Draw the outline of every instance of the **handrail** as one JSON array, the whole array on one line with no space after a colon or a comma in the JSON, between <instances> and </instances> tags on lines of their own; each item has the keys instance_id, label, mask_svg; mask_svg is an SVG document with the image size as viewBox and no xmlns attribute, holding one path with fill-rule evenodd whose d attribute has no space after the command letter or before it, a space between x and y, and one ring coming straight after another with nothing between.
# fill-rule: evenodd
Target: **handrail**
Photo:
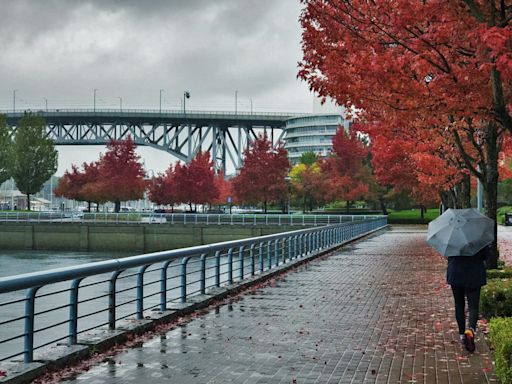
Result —
<instances>
[{"instance_id":1,"label":"handrail","mask_svg":"<svg viewBox=\"0 0 512 384\"><path fill-rule=\"evenodd\" d=\"M33 212L3 211L0 215L0 222L31 222L40 223L65 221L89 223L126 223L161 224L165 223L176 224L213 225L284 225L299 226L322 225L334 223L339 223L385 217L381 215L335 215L289 214L235 213L231 214L215 213L164 213L135 211L131 212L109 213L98 212L52 211Z\"/></svg>"},{"instance_id":2,"label":"handrail","mask_svg":"<svg viewBox=\"0 0 512 384\"><path fill-rule=\"evenodd\" d=\"M190 296L205 293L209 289L223 285L228 286L252 276L308 255L313 255L387 225L385 216L370 219L334 224L269 235L134 256L0 278L0 307L2 314L0 321L0 362L23 355L25 364L34 361L34 351L67 338L69 346L76 344L80 336L91 330L106 326L110 329L116 329L116 323L122 319L143 319L145 311L157 310L165 311L169 303L185 303ZM12 344L24 341L22 346ZM19 307L24 303L24 311Z\"/></svg>"},{"instance_id":3,"label":"handrail","mask_svg":"<svg viewBox=\"0 0 512 384\"><path fill-rule=\"evenodd\" d=\"M162 251L112 260L95 262L69 267L58 268L37 272L16 275L0 278L0 293L18 290L50 284L72 279L82 278L87 276L127 269L169 260L174 260L179 258L197 254L210 253L230 247L234 248L249 245L255 242L268 241L285 238L294 235L305 234L319 230L315 228L310 228L282 233L216 243L177 249L166 251ZM349 225L349 223L345 223L341 225Z\"/></svg>"}]
</instances>

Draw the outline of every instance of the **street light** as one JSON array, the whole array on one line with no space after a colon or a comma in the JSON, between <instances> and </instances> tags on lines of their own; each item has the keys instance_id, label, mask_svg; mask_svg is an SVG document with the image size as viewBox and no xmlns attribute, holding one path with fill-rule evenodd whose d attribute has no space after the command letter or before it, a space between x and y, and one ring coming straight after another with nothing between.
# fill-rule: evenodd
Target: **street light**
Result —
<instances>
[{"instance_id":1,"label":"street light","mask_svg":"<svg viewBox=\"0 0 512 384\"><path fill-rule=\"evenodd\" d=\"M190 97L191 96L189 91L184 91L183 98L183 112L185 115L186 111L186 99L189 99Z\"/></svg>"},{"instance_id":2,"label":"street light","mask_svg":"<svg viewBox=\"0 0 512 384\"><path fill-rule=\"evenodd\" d=\"M98 89L95 88L93 91L93 111L96 112L96 94L98 90Z\"/></svg>"},{"instance_id":3,"label":"street light","mask_svg":"<svg viewBox=\"0 0 512 384\"><path fill-rule=\"evenodd\" d=\"M46 97L43 98L43 99L45 102L45 111L48 112L48 101Z\"/></svg>"},{"instance_id":4,"label":"street light","mask_svg":"<svg viewBox=\"0 0 512 384\"><path fill-rule=\"evenodd\" d=\"M253 110L253 100L254 99L250 98L250 110L252 116Z\"/></svg>"},{"instance_id":5,"label":"street light","mask_svg":"<svg viewBox=\"0 0 512 384\"><path fill-rule=\"evenodd\" d=\"M122 101L122 97L119 96L118 98L120 103L120 112L124 111L123 110Z\"/></svg>"},{"instance_id":6,"label":"street light","mask_svg":"<svg viewBox=\"0 0 512 384\"><path fill-rule=\"evenodd\" d=\"M159 110L160 114L162 110L162 94L164 90L165 89L160 89L159 92Z\"/></svg>"},{"instance_id":7,"label":"street light","mask_svg":"<svg viewBox=\"0 0 512 384\"><path fill-rule=\"evenodd\" d=\"M18 91L18 89L14 89L13 92L13 113L15 113L16 109L16 94Z\"/></svg>"},{"instance_id":8,"label":"street light","mask_svg":"<svg viewBox=\"0 0 512 384\"><path fill-rule=\"evenodd\" d=\"M235 90L235 114L237 114L237 102L238 90Z\"/></svg>"}]
</instances>

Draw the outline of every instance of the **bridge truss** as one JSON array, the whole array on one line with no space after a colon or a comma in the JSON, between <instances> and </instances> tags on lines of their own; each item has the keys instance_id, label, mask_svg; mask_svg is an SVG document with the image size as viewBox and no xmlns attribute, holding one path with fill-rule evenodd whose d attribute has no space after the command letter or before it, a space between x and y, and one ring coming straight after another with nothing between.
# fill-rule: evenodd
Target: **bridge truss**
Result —
<instances>
[{"instance_id":1,"label":"bridge truss","mask_svg":"<svg viewBox=\"0 0 512 384\"><path fill-rule=\"evenodd\" d=\"M297 115L272 113L241 113L186 111L153 111L131 110L124 111L106 110L54 110L35 112L45 118L47 125L47 135L58 145L106 145L112 140L122 140L131 137L137 145L149 146L169 153L184 162L188 162L200 151L209 151L214 162L215 168L230 173L234 172L243 165L243 153L250 143L260 135L265 133L275 146L283 139L286 120ZM26 112L7 113L8 124L15 129L17 120Z\"/></svg>"}]
</instances>

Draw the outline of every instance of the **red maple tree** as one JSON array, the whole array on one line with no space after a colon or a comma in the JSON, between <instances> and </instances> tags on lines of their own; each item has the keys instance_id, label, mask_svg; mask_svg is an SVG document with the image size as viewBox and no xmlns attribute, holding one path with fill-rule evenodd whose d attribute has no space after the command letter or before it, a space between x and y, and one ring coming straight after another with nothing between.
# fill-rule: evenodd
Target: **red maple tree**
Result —
<instances>
[{"instance_id":1,"label":"red maple tree","mask_svg":"<svg viewBox=\"0 0 512 384\"><path fill-rule=\"evenodd\" d=\"M253 141L244 153L244 163L239 173L233 180L233 188L236 196L239 201L249 204L263 204L264 211L266 214L268 204L284 200L289 192L289 186L286 179L290 166L286 151L281 144L274 149L271 143L266 136L260 136L257 140Z\"/></svg>"},{"instance_id":2,"label":"red maple tree","mask_svg":"<svg viewBox=\"0 0 512 384\"><path fill-rule=\"evenodd\" d=\"M135 152L136 147L131 138L129 136L127 140L121 141L112 140L107 147L107 152L100 159L98 163L99 180L91 187L97 195L102 196L105 200L114 202L115 206L115 212L119 212L121 201L135 200L143 198L146 187L145 172L140 161L140 157Z\"/></svg>"},{"instance_id":3,"label":"red maple tree","mask_svg":"<svg viewBox=\"0 0 512 384\"><path fill-rule=\"evenodd\" d=\"M214 177L215 173L213 167L213 163L208 152L199 152L190 163L182 165L177 163L174 170L174 180L175 184L177 201L188 204L192 212L193 205L202 204L211 204L218 196L219 192L215 183Z\"/></svg>"},{"instance_id":4,"label":"red maple tree","mask_svg":"<svg viewBox=\"0 0 512 384\"><path fill-rule=\"evenodd\" d=\"M377 123L386 128L391 140L397 127L407 136L408 128L422 131L434 138L429 151L437 156L435 144L449 138L450 143L441 149L449 155L440 157L446 161L444 168L462 163L465 169L480 179L484 186L486 214L495 220L497 203L498 156L505 131L512 131L511 101L512 35L511 30L512 10L506 1L430 1L302 0L306 7L301 16L304 58L299 74L311 87L322 95L334 98L339 104L357 108L360 121ZM458 151L458 156L452 156L452 151Z\"/></svg>"}]
</instances>

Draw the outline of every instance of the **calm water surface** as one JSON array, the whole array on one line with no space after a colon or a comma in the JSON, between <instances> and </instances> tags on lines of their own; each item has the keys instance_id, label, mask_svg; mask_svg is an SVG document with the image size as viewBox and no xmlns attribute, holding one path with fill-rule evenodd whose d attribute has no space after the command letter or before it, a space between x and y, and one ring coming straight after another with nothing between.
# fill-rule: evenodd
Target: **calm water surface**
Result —
<instances>
[{"instance_id":1,"label":"calm water surface","mask_svg":"<svg viewBox=\"0 0 512 384\"><path fill-rule=\"evenodd\" d=\"M99 261L134 255L137 253L94 252L80 252L58 251L10 251L0 250L0 277L45 270L55 268L71 266L85 263Z\"/></svg>"}]
</instances>

